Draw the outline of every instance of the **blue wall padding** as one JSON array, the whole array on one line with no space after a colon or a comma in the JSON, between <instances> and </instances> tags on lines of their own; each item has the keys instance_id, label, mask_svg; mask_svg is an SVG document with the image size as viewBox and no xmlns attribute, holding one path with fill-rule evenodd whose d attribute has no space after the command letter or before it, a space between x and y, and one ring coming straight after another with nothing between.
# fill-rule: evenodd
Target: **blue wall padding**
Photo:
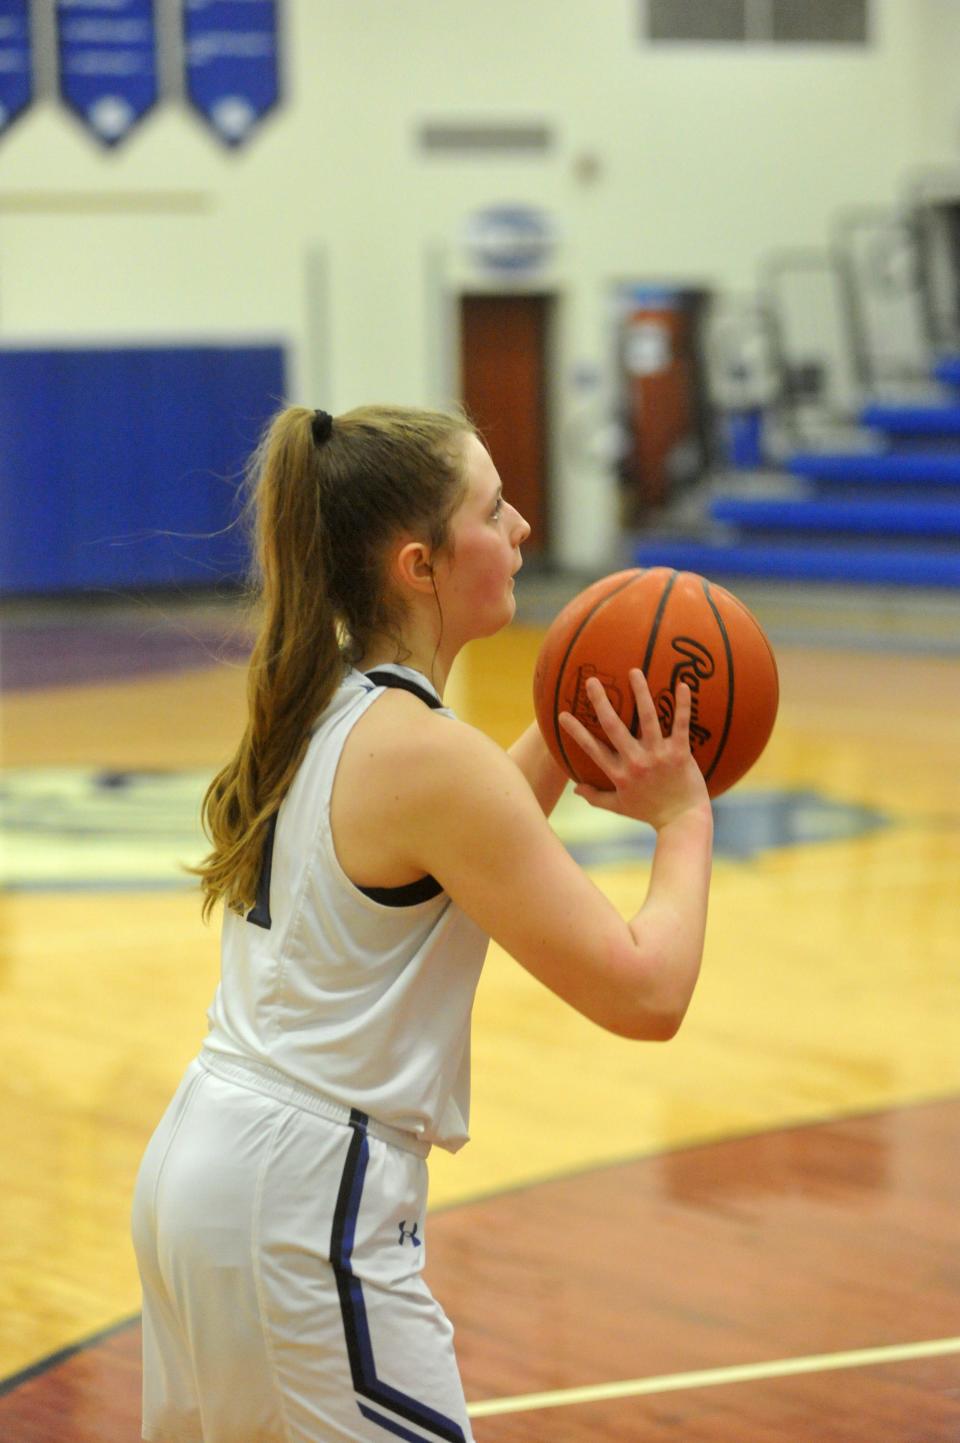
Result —
<instances>
[{"instance_id":1,"label":"blue wall padding","mask_svg":"<svg viewBox=\"0 0 960 1443\"><path fill-rule=\"evenodd\" d=\"M818 480L843 482L890 483L960 486L960 452L906 452L888 453L796 453L785 462L785 469L793 475Z\"/></svg>"},{"instance_id":2,"label":"blue wall padding","mask_svg":"<svg viewBox=\"0 0 960 1443\"><path fill-rule=\"evenodd\" d=\"M647 538L636 547L633 556L635 566L663 565L697 572L708 577L752 577L776 580L883 585L908 585L924 587L960 586L960 549L930 546L920 550L906 546L816 543L809 546L768 542L727 544L693 540Z\"/></svg>"},{"instance_id":3,"label":"blue wall padding","mask_svg":"<svg viewBox=\"0 0 960 1443\"><path fill-rule=\"evenodd\" d=\"M266 419L282 404L285 391L284 354L280 345L0 351L0 589L6 594L88 589L210 584L240 578L247 565L246 542L238 527L217 536L237 518L239 477Z\"/></svg>"},{"instance_id":4,"label":"blue wall padding","mask_svg":"<svg viewBox=\"0 0 960 1443\"><path fill-rule=\"evenodd\" d=\"M940 358L933 370L934 379L947 386L960 388L960 355L947 355Z\"/></svg>"},{"instance_id":5,"label":"blue wall padding","mask_svg":"<svg viewBox=\"0 0 960 1443\"><path fill-rule=\"evenodd\" d=\"M752 529L821 532L837 534L906 536L936 536L960 539L960 504L939 502L861 501L731 497L714 500L709 510L715 520Z\"/></svg>"},{"instance_id":6,"label":"blue wall padding","mask_svg":"<svg viewBox=\"0 0 960 1443\"><path fill-rule=\"evenodd\" d=\"M873 402L864 407L860 414L860 424L897 436L925 436L960 437L960 405L918 405L896 404Z\"/></svg>"}]
</instances>

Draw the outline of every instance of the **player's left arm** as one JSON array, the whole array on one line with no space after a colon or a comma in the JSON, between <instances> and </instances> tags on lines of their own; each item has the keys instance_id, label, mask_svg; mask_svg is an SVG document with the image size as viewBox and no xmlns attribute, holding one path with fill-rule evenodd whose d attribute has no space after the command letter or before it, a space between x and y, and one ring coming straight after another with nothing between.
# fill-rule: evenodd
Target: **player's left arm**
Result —
<instances>
[{"instance_id":1,"label":"player's left arm","mask_svg":"<svg viewBox=\"0 0 960 1443\"><path fill-rule=\"evenodd\" d=\"M509 749L508 753L525 777L545 815L550 815L569 779L554 759L548 749L537 724L533 722Z\"/></svg>"}]
</instances>

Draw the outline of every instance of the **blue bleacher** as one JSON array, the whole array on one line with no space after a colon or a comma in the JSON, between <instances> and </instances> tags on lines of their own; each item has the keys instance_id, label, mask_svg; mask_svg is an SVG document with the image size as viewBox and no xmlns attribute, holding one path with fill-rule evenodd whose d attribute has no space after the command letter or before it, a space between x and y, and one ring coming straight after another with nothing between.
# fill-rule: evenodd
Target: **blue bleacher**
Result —
<instances>
[{"instance_id":1,"label":"blue bleacher","mask_svg":"<svg viewBox=\"0 0 960 1443\"><path fill-rule=\"evenodd\" d=\"M934 368L934 378L943 385L955 388L960 388L960 355L948 355L940 358Z\"/></svg>"},{"instance_id":2,"label":"blue bleacher","mask_svg":"<svg viewBox=\"0 0 960 1443\"><path fill-rule=\"evenodd\" d=\"M862 408L859 419L863 426L880 431L891 437L917 437L960 438L960 404L907 404L874 401Z\"/></svg>"},{"instance_id":3,"label":"blue bleacher","mask_svg":"<svg viewBox=\"0 0 960 1443\"><path fill-rule=\"evenodd\" d=\"M723 408L729 473L702 487L694 520L688 497L682 506L683 530L670 534L668 520L637 540L632 554L637 565L666 565L722 578L766 578L789 582L836 583L915 587L960 588L960 354L942 354L920 390L919 376L905 395L876 395L860 406L857 429L851 431L848 411L826 387L829 365L816 374L823 390L798 391L793 378L804 375L805 355L781 353L771 336L778 292L768 283L763 300L738 319L734 308L710 355L719 403ZM782 456L783 437L832 435L842 437L840 450L807 449ZM792 255L779 258L781 279L784 269L831 269L829 259Z\"/></svg>"},{"instance_id":4,"label":"blue bleacher","mask_svg":"<svg viewBox=\"0 0 960 1443\"><path fill-rule=\"evenodd\" d=\"M839 535L960 538L960 502L919 502L892 500L846 500L806 498L722 497L711 503L710 513L714 520L752 531L824 533Z\"/></svg>"},{"instance_id":5,"label":"blue bleacher","mask_svg":"<svg viewBox=\"0 0 960 1443\"><path fill-rule=\"evenodd\" d=\"M714 523L714 531L698 536L651 535L639 539L633 554L636 565L665 565L699 572L717 578L767 578L781 581L923 587L960 587L960 456L943 453L797 453L784 466L795 480L771 476L768 495L763 492L763 473L754 473L749 493L720 492L705 507L705 524Z\"/></svg>"},{"instance_id":6,"label":"blue bleacher","mask_svg":"<svg viewBox=\"0 0 960 1443\"><path fill-rule=\"evenodd\" d=\"M863 452L829 453L794 453L785 463L785 468L791 475L817 481L874 485L892 483L907 490L918 485L938 487L960 487L960 452L889 452L877 453Z\"/></svg>"},{"instance_id":7,"label":"blue bleacher","mask_svg":"<svg viewBox=\"0 0 960 1443\"><path fill-rule=\"evenodd\" d=\"M816 544L787 543L770 539L749 542L670 537L649 537L642 539L633 551L633 563L639 566L665 565L682 570L691 570L713 578L757 578L781 581L928 587L960 587L960 548L937 544L911 545L820 541Z\"/></svg>"}]
</instances>

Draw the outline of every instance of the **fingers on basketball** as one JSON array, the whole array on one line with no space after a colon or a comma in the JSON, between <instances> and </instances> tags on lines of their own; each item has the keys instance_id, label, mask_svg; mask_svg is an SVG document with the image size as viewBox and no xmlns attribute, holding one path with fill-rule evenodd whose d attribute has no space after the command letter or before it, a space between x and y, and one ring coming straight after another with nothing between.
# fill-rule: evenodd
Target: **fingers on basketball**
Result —
<instances>
[{"instance_id":1,"label":"fingers on basketball","mask_svg":"<svg viewBox=\"0 0 960 1443\"><path fill-rule=\"evenodd\" d=\"M599 766L606 770L605 764L612 754L609 748L604 746L572 713L566 711L559 714L559 723L582 750Z\"/></svg>"},{"instance_id":2,"label":"fingers on basketball","mask_svg":"<svg viewBox=\"0 0 960 1443\"><path fill-rule=\"evenodd\" d=\"M687 682L679 681L675 691L675 703L673 720L670 736L685 748L689 750L690 742L689 732L692 706L692 692Z\"/></svg>"},{"instance_id":3,"label":"fingers on basketball","mask_svg":"<svg viewBox=\"0 0 960 1443\"><path fill-rule=\"evenodd\" d=\"M648 749L659 742L662 736L660 723L646 677L639 668L632 668L628 674L636 705L638 724L638 737Z\"/></svg>"}]
</instances>

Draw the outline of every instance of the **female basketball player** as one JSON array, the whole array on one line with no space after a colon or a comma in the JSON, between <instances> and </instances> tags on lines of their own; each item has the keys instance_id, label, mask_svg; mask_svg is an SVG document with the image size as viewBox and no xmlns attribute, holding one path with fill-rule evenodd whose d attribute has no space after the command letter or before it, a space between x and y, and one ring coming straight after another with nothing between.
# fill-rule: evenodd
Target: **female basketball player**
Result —
<instances>
[{"instance_id":1,"label":"female basketball player","mask_svg":"<svg viewBox=\"0 0 960 1443\"><path fill-rule=\"evenodd\" d=\"M144 1438L166 1443L330 1443L334 1440L467 1440L472 1438L446 1318L421 1279L428 1151L433 1144L455 1151L467 1140L470 1009L489 937L583 1015L628 1038L667 1039L676 1032L696 983L703 941L711 854L711 814L704 783L689 750L690 693L681 686L673 735L664 739L642 674L631 676L642 732L633 739L595 681L590 695L608 741L601 746L569 715L563 724L611 778L612 792L577 789L588 801L653 824L658 834L648 896L627 923L567 853L545 821L565 782L533 725L507 754L443 707L443 687L459 648L508 624L514 613L513 585L529 526L506 499L489 454L464 419L399 408L362 408L337 417L290 407L275 419L257 459L256 510L264 621L249 668L249 719L236 755L213 781L204 804L213 850L200 869L206 911L223 901L222 970L206 1041L149 1144L137 1183L133 1229L143 1284Z\"/></svg>"}]
</instances>

